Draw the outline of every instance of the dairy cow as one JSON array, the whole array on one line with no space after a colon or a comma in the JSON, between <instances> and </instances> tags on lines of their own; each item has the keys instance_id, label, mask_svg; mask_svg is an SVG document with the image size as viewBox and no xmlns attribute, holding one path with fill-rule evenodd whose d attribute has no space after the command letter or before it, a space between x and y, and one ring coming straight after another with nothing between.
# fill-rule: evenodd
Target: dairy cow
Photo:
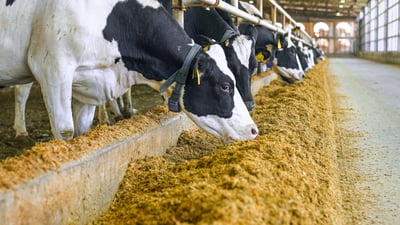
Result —
<instances>
[{"instance_id":1,"label":"dairy cow","mask_svg":"<svg viewBox=\"0 0 400 225\"><path fill-rule=\"evenodd\" d=\"M256 55L261 54L265 56L262 58L267 58L272 65L273 69L281 76L284 81L291 83L302 80L304 76L304 72L302 68L300 63L299 58L296 52L296 47L290 38L290 33L282 34L276 34L267 28L262 26L256 25L257 33L258 33L255 47L255 51ZM239 25L239 30L241 31L252 25L247 23L243 23ZM269 45L273 46L272 47L272 51L267 50Z\"/></svg>"},{"instance_id":2,"label":"dairy cow","mask_svg":"<svg viewBox=\"0 0 400 225\"><path fill-rule=\"evenodd\" d=\"M279 75L281 75L282 79L289 83L302 80L304 76L304 72L301 67L299 59L296 53L293 53L296 51L295 46L291 40L291 30L287 30L286 34L277 34L273 32L265 27L257 25L256 27L258 32L256 44L255 48L256 50L256 55L261 54L265 56L262 58L268 58L270 66L273 62L273 69L277 71ZM253 5L247 2L239 1L240 8L250 14L262 19L262 15L260 11ZM244 21L243 20L239 26L239 30L242 31L252 24L250 24ZM267 48L268 45L272 45L273 48L271 53ZM277 26L281 26L281 24L274 24Z\"/></svg>"},{"instance_id":3,"label":"dairy cow","mask_svg":"<svg viewBox=\"0 0 400 225\"><path fill-rule=\"evenodd\" d=\"M286 34L277 34L277 49L276 53L277 63L277 69L284 80L288 82L288 83L292 83L296 81L302 81L305 74L303 70L297 53L297 49L291 39L290 35L290 31Z\"/></svg>"},{"instance_id":4,"label":"dairy cow","mask_svg":"<svg viewBox=\"0 0 400 225\"><path fill-rule=\"evenodd\" d=\"M85 83L96 84L96 76L106 77L121 70L141 72L149 79L165 83L164 90L171 84L176 83L170 106L174 110L182 110L197 124L206 131L227 142L234 140L245 140L255 138L259 131L250 116L235 86L235 79L228 67L221 47L215 45L206 53L192 40L160 4L154 0L130 0L124 1L110 0L69 1L33 0L28 4L18 0L9 0L0 7L0 49L0 85L6 86L32 83L35 79L40 85L54 137L68 140L74 136L74 124L86 117L93 117L94 105L85 100L74 98L73 105L75 117L72 112L71 104L76 88L80 86L80 93L90 97L97 92L97 88L85 88ZM75 135L79 135L81 131L75 131ZM199 79L192 79L193 74ZM106 84L99 84L98 88Z\"/></svg>"},{"instance_id":5,"label":"dairy cow","mask_svg":"<svg viewBox=\"0 0 400 225\"><path fill-rule=\"evenodd\" d=\"M294 41L294 45L296 46L296 53L299 59L300 64L303 71L305 72L309 71L312 67L312 62L311 64L310 59L307 53L307 50L304 49L302 42L296 41Z\"/></svg>"},{"instance_id":6,"label":"dairy cow","mask_svg":"<svg viewBox=\"0 0 400 225\"><path fill-rule=\"evenodd\" d=\"M186 9L184 13L184 28L188 35L194 39L196 43L206 45L210 44L202 37L206 37L212 39L221 44L226 56L228 64L236 79L236 85L240 94L245 102L248 109L252 110L255 106L253 97L251 93L251 78L256 69L257 63L254 52L254 45L257 34L255 29L248 29L245 33L240 34L237 28L234 26L229 14L223 11L214 8L192 7ZM172 14L172 0L160 0L164 7Z\"/></svg>"},{"instance_id":7,"label":"dairy cow","mask_svg":"<svg viewBox=\"0 0 400 225\"><path fill-rule=\"evenodd\" d=\"M251 79L256 69L257 64L254 52L254 44L257 34L255 28L251 27L241 34L233 22L230 15L224 11L212 8L194 7L185 10L184 17L184 28L190 37L194 38L196 42L204 46L214 42L205 39L209 38L217 41L223 47L228 63L229 67L233 73L236 79L236 85L249 111L253 109L255 105L251 90ZM132 103L130 99L130 94L128 93L123 96L123 100L109 102L115 118L128 118L132 116L134 111ZM172 15L172 0L159 0L166 9ZM104 106L99 110L101 118L107 118L107 112ZM104 119L105 123L109 123L109 119ZM150 84L147 80L145 83Z\"/></svg>"}]
</instances>

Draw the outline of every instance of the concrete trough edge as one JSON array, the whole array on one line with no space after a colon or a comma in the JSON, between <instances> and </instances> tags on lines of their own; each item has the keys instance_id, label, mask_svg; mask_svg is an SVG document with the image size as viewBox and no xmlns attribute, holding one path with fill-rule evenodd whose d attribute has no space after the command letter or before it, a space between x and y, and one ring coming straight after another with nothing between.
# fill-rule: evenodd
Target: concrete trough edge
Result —
<instances>
[{"instance_id":1,"label":"concrete trough edge","mask_svg":"<svg viewBox=\"0 0 400 225\"><path fill-rule=\"evenodd\" d=\"M108 209L131 161L149 156L163 155L168 147L175 146L179 136L184 131L197 126L182 113L160 122L159 126L151 127L143 134L122 139L79 159L64 164L56 171L49 171L27 182L13 187L0 195L0 224L15 225L27 224L32 225L38 224L42 225L47 224L55 225L62 224L87 224L96 220L100 214ZM275 73L271 73L252 82L252 93L256 94L262 88L278 77Z\"/></svg>"}]
</instances>

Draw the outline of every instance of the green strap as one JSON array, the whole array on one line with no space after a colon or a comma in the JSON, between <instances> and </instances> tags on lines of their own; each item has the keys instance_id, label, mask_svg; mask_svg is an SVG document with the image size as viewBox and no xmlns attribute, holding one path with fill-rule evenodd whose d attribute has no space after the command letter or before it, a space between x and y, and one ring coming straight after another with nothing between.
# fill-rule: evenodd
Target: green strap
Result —
<instances>
[{"instance_id":1,"label":"green strap","mask_svg":"<svg viewBox=\"0 0 400 225\"><path fill-rule=\"evenodd\" d=\"M168 100L168 106L170 111L176 112L180 112L179 100L181 92L181 90L185 83L188 75L191 64L194 58L201 49L201 46L197 44L194 44L187 55L181 68L171 75L161 87L160 89L160 93L161 93L165 92L168 88L170 86L176 81L176 85L171 96Z\"/></svg>"}]
</instances>

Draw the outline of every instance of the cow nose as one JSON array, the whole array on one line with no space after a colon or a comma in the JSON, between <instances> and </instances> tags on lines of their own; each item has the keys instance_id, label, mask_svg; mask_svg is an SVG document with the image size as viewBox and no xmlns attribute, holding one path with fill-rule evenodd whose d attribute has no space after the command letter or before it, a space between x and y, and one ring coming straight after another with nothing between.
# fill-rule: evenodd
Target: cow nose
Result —
<instances>
[{"instance_id":1,"label":"cow nose","mask_svg":"<svg viewBox=\"0 0 400 225\"><path fill-rule=\"evenodd\" d=\"M256 138L258 135L258 128L256 126L252 126L254 127L251 127L251 133L252 139Z\"/></svg>"}]
</instances>

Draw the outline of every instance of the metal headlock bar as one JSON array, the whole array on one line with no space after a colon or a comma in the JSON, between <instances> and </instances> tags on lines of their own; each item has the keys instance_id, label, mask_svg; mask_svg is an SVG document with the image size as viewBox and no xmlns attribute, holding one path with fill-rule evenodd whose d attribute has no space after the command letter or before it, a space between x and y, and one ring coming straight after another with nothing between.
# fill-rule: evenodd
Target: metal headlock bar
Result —
<instances>
[{"instance_id":1,"label":"metal headlock bar","mask_svg":"<svg viewBox=\"0 0 400 225\"><path fill-rule=\"evenodd\" d=\"M274 0L269 0L269 2L281 12L285 17L289 19L292 23L297 24L297 23L283 8ZM307 37L310 41L312 38L307 32L302 30L301 32L306 36L307 36Z\"/></svg>"},{"instance_id":2,"label":"metal headlock bar","mask_svg":"<svg viewBox=\"0 0 400 225\"><path fill-rule=\"evenodd\" d=\"M182 0L183 4L187 7L201 6L206 7L214 7L223 10L236 16L244 19L254 24L260 25L265 27L273 31L278 33L285 34L286 32L285 30L277 26L272 24L268 21L252 15L242 10L223 1L219 0ZM273 0L269 0L281 13L293 23L296 24L296 21L277 3ZM312 46L312 44L302 39L292 35L291 38L295 40L299 41L305 44L305 45ZM305 31L301 31L307 38L312 39Z\"/></svg>"}]
</instances>

